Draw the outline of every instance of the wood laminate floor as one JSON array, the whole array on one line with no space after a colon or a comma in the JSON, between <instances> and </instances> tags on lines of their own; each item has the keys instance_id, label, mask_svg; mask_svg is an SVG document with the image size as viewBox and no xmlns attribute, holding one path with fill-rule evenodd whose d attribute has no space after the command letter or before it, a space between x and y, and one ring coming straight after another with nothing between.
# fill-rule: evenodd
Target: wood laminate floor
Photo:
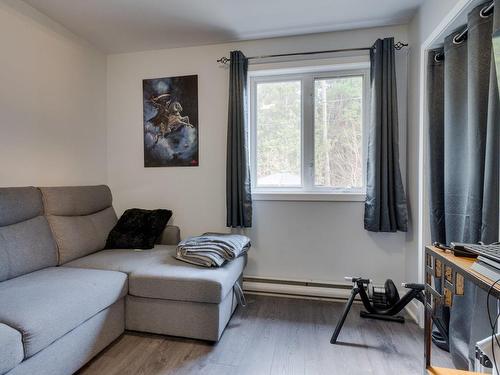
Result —
<instances>
[{"instance_id":1,"label":"wood laminate floor","mask_svg":"<svg viewBox=\"0 0 500 375\"><path fill-rule=\"evenodd\" d=\"M79 375L105 374L110 375L142 374L147 375L187 374L220 375L290 375L298 374L309 375L323 374L356 375L360 374L391 375L422 374L423 364L423 331L411 320L403 324L363 319L359 317L360 305L354 305L339 338L341 345L330 345L329 340L343 307L342 303L263 296L247 295L248 306L244 308L239 307L218 344L164 336L127 332L78 372ZM451 366L448 354L435 347L433 353L433 364L441 366Z\"/></svg>"}]
</instances>

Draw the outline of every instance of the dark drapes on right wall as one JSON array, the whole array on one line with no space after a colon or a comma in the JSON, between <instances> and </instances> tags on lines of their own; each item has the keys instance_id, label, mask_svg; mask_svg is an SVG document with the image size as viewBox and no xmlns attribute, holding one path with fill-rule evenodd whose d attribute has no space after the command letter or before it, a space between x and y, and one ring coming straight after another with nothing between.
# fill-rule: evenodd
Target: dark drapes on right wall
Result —
<instances>
[{"instance_id":1,"label":"dark drapes on right wall","mask_svg":"<svg viewBox=\"0 0 500 375\"><path fill-rule=\"evenodd\" d=\"M495 14L483 13L491 1L485 2L471 11L468 16L468 32L464 38L457 38L466 27L461 27L446 37L443 48L429 52L428 61L427 94L429 129L429 162L428 175L430 198L430 223L432 240L444 243L463 242L475 243L481 241L488 243L498 241L499 217L499 165L500 107L495 67L492 52L492 31L500 25L495 19L500 18L500 0L496 0ZM449 319L450 349L455 366L459 368L467 368L473 357L473 346L475 342L491 333L485 307L486 294L470 285L466 285L466 295L454 297Z\"/></svg>"}]
</instances>

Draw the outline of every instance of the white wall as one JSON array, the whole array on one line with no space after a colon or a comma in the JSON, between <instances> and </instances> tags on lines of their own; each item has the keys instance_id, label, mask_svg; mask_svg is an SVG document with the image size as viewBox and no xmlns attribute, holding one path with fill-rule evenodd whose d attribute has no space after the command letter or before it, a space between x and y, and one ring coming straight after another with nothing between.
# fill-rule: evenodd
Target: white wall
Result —
<instances>
[{"instance_id":1,"label":"white wall","mask_svg":"<svg viewBox=\"0 0 500 375\"><path fill-rule=\"evenodd\" d=\"M0 186L89 184L106 182L106 131L105 127L106 99L106 59L103 54L90 47L44 16L20 1L0 1Z\"/></svg>"},{"instance_id":2,"label":"white wall","mask_svg":"<svg viewBox=\"0 0 500 375\"><path fill-rule=\"evenodd\" d=\"M369 46L379 37L393 36L398 40L407 40L406 26L400 26L236 43L112 55L108 56L107 116L107 130L108 180L115 196L115 206L119 213L130 207L157 208L162 206L174 210L174 223L180 226L184 237L207 231L226 231L225 224L225 167L228 85L228 70L215 62L218 57L225 56L233 49L240 49L249 56L267 54ZM246 275L341 282L345 275L365 275L381 282L390 276L396 281L404 279L405 234L373 234L363 230L363 202L287 202L255 201L254 206L254 228L248 231L253 243ZM143 168L142 111L142 80L146 78L175 76L198 74L199 84L199 110L200 166L187 168Z\"/></svg>"},{"instance_id":3,"label":"white wall","mask_svg":"<svg viewBox=\"0 0 500 375\"><path fill-rule=\"evenodd\" d=\"M420 122L423 114L420 112L421 106L421 62L422 58L421 51L422 45L429 37L452 9L465 1L449 0L426 0L410 23L408 31L410 44L409 99L408 109L409 115L408 119L407 164L407 191L411 210L412 231L408 233L405 261L405 275L408 280L417 280L423 275L418 275L422 260L420 256L423 250L418 247L418 221L419 195L422 185L419 189L419 176L418 172L419 162ZM429 232L427 219L425 216L422 230Z\"/></svg>"},{"instance_id":4,"label":"white wall","mask_svg":"<svg viewBox=\"0 0 500 375\"><path fill-rule=\"evenodd\" d=\"M249 231L253 243L247 275L334 281L341 281L345 274L364 274L380 281L386 278L414 280L418 277L419 252L417 238L419 129L420 113L420 47L451 9L466 0L427 0L409 25L408 36L405 27L393 27L321 34L208 46L114 55L108 56L108 73L104 55L43 15L18 0L0 0L0 164L0 186L89 184L106 182L107 177L113 189L119 213L128 207L169 207L175 210L174 221L182 227L184 236L211 230L225 230L225 157L228 71L214 62L233 49L241 49L248 55L368 46L378 37L391 36L410 42L409 117L407 138L406 185L409 198L411 226L408 234L372 234L362 229L363 204L358 202L255 202L255 227ZM199 74L200 138L200 168L143 168L141 82L143 78L183 75ZM106 143L106 100L108 100L107 139Z\"/></svg>"}]
</instances>

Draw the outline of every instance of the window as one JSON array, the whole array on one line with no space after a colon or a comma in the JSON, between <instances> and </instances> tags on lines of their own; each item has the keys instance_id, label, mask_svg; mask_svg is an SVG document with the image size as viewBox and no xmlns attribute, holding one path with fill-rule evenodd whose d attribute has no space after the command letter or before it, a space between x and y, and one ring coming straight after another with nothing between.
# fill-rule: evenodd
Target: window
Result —
<instances>
[{"instance_id":1,"label":"window","mask_svg":"<svg viewBox=\"0 0 500 375\"><path fill-rule=\"evenodd\" d=\"M254 193L365 194L365 123L368 94L368 69L359 69L317 73L313 72L289 75L279 75L251 76L250 91L251 129L250 133L253 189Z\"/></svg>"},{"instance_id":2,"label":"window","mask_svg":"<svg viewBox=\"0 0 500 375\"><path fill-rule=\"evenodd\" d=\"M257 100L256 105L256 158L257 186L263 187L290 186L302 186L302 171L302 89L300 80L289 80L291 81L265 82L258 83L256 87Z\"/></svg>"}]
</instances>

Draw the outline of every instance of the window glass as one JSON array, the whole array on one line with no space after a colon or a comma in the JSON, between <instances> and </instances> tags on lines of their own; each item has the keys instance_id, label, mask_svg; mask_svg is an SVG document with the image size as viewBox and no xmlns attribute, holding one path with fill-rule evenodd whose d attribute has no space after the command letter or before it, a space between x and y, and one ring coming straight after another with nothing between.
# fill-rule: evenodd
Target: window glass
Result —
<instances>
[{"instance_id":1,"label":"window glass","mask_svg":"<svg viewBox=\"0 0 500 375\"><path fill-rule=\"evenodd\" d=\"M363 109L363 76L348 76L346 77L314 79L314 185L318 186L345 189L360 189L363 185L363 135L362 131Z\"/></svg>"},{"instance_id":2,"label":"window glass","mask_svg":"<svg viewBox=\"0 0 500 375\"><path fill-rule=\"evenodd\" d=\"M301 173L301 139L302 127L301 80L273 82L259 82L256 86L256 186L283 187L301 186L302 182Z\"/></svg>"}]
</instances>

